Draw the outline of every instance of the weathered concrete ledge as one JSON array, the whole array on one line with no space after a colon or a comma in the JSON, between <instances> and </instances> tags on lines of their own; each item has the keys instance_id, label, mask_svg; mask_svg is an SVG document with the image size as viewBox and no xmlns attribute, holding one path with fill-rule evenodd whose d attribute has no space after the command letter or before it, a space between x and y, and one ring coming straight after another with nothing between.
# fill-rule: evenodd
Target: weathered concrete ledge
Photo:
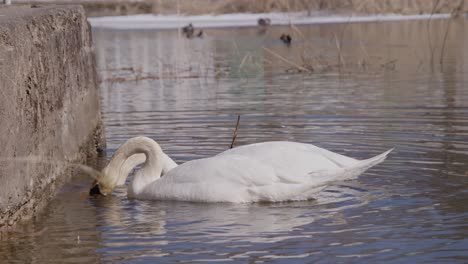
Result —
<instances>
[{"instance_id":1,"label":"weathered concrete ledge","mask_svg":"<svg viewBox=\"0 0 468 264\"><path fill-rule=\"evenodd\" d=\"M96 157L104 141L102 130L96 69L90 30L83 8L79 6L70 6L35 8L28 6L2 6L0 10L0 143L1 147L0 158L0 229L10 226L21 219L29 218L44 205L71 173L69 162L84 162L88 158Z\"/></svg>"}]
</instances>

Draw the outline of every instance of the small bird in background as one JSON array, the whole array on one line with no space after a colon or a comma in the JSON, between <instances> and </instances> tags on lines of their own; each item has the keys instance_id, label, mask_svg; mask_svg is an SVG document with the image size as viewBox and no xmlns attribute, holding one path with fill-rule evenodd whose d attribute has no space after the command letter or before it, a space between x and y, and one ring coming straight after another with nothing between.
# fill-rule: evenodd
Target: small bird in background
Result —
<instances>
[{"instance_id":1,"label":"small bird in background","mask_svg":"<svg viewBox=\"0 0 468 264\"><path fill-rule=\"evenodd\" d=\"M289 46L291 43L292 39L290 35L288 34L282 34L280 38L280 41L281 39L283 43Z\"/></svg>"},{"instance_id":2,"label":"small bird in background","mask_svg":"<svg viewBox=\"0 0 468 264\"><path fill-rule=\"evenodd\" d=\"M195 27L191 24L193 23L189 23L188 25L183 27L182 30L183 33L186 37L187 38L191 39L192 38L195 36L198 37L198 38L202 38L204 33L203 30L199 30L197 34L195 35Z\"/></svg>"},{"instance_id":3,"label":"small bird in background","mask_svg":"<svg viewBox=\"0 0 468 264\"><path fill-rule=\"evenodd\" d=\"M203 34L204 34L203 30L201 30L197 33L197 37L199 38L203 38Z\"/></svg>"},{"instance_id":4,"label":"small bird in background","mask_svg":"<svg viewBox=\"0 0 468 264\"><path fill-rule=\"evenodd\" d=\"M193 23L191 23L187 25L182 28L182 32L184 33L187 38L192 38L194 34L195 30L192 24Z\"/></svg>"},{"instance_id":5,"label":"small bird in background","mask_svg":"<svg viewBox=\"0 0 468 264\"><path fill-rule=\"evenodd\" d=\"M271 24L271 20L268 18L259 18L257 22L259 26L265 27L270 25Z\"/></svg>"},{"instance_id":6,"label":"small bird in background","mask_svg":"<svg viewBox=\"0 0 468 264\"><path fill-rule=\"evenodd\" d=\"M257 21L257 23L259 27L258 33L259 35L263 35L265 34L267 30L269 25L271 24L271 20L268 18L259 18Z\"/></svg>"}]
</instances>

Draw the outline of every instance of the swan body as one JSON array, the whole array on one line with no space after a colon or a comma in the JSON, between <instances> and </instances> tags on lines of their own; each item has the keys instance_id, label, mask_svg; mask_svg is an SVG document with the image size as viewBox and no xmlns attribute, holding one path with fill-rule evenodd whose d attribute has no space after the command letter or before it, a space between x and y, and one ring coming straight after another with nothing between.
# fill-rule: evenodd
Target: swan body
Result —
<instances>
[{"instance_id":1,"label":"swan body","mask_svg":"<svg viewBox=\"0 0 468 264\"><path fill-rule=\"evenodd\" d=\"M144 137L137 137L128 140L116 152L98 180L100 190L104 194L110 193L116 185L123 184L128 175L137 164L144 163L141 169L136 172L128 188L128 196L139 199L192 201L199 202L225 202L242 203L266 201L275 202L311 199L331 182L355 178L371 167L383 161L391 150L369 159L363 160L358 160L348 157L308 144L289 142L267 142L247 145L228 150L212 157L190 161L179 166L166 155L154 140Z\"/></svg>"}]
</instances>

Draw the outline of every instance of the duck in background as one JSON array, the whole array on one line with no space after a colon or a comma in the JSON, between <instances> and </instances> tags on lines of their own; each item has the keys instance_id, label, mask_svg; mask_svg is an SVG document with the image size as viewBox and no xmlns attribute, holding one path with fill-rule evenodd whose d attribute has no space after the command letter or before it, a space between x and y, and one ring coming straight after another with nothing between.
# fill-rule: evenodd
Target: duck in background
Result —
<instances>
[{"instance_id":1,"label":"duck in background","mask_svg":"<svg viewBox=\"0 0 468 264\"><path fill-rule=\"evenodd\" d=\"M268 18L259 18L257 21L258 25L262 27L265 27L270 25L271 24L271 20Z\"/></svg>"},{"instance_id":2,"label":"duck in background","mask_svg":"<svg viewBox=\"0 0 468 264\"><path fill-rule=\"evenodd\" d=\"M266 32L271 23L271 20L268 18L259 18L257 21L257 23L259 27L258 34L260 35L264 35Z\"/></svg>"},{"instance_id":3,"label":"duck in background","mask_svg":"<svg viewBox=\"0 0 468 264\"><path fill-rule=\"evenodd\" d=\"M280 36L280 40L285 44L289 46L291 45L292 39L290 35L288 34L283 34Z\"/></svg>"},{"instance_id":4,"label":"duck in background","mask_svg":"<svg viewBox=\"0 0 468 264\"><path fill-rule=\"evenodd\" d=\"M204 34L203 30L199 30L198 33L195 33L196 30L192 23L189 23L189 24L185 26L182 28L182 32L185 36L186 38L190 39L194 37L202 38Z\"/></svg>"}]
</instances>

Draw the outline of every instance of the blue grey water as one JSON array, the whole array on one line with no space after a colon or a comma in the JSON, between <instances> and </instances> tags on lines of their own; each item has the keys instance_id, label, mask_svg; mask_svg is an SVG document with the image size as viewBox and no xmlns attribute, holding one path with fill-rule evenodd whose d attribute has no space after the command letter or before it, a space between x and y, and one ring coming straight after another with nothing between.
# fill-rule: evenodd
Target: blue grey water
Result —
<instances>
[{"instance_id":1,"label":"blue grey water","mask_svg":"<svg viewBox=\"0 0 468 264\"><path fill-rule=\"evenodd\" d=\"M198 262L263 263L468 263L468 48L467 19L460 18L449 22L445 20L321 25L295 27L273 27L264 32L255 28L205 29L203 38L186 39L175 30L117 30L95 29L93 35L101 85L102 110L107 136L107 159L126 140L134 136L145 135L157 140L168 154L179 163L216 154L229 148L238 113L242 116L235 145L274 140L286 140L310 143L360 160L396 147L385 162L371 169L355 180L335 183L313 201L261 204L209 204L134 200L126 198L126 188L118 188L111 197L95 199L86 195L92 181L82 174L76 175L42 213L16 230L2 235L0 242L1 263L194 263ZM278 38L285 31L293 35L293 44L287 47ZM312 73L298 71L298 65L305 65Z\"/></svg>"}]
</instances>

